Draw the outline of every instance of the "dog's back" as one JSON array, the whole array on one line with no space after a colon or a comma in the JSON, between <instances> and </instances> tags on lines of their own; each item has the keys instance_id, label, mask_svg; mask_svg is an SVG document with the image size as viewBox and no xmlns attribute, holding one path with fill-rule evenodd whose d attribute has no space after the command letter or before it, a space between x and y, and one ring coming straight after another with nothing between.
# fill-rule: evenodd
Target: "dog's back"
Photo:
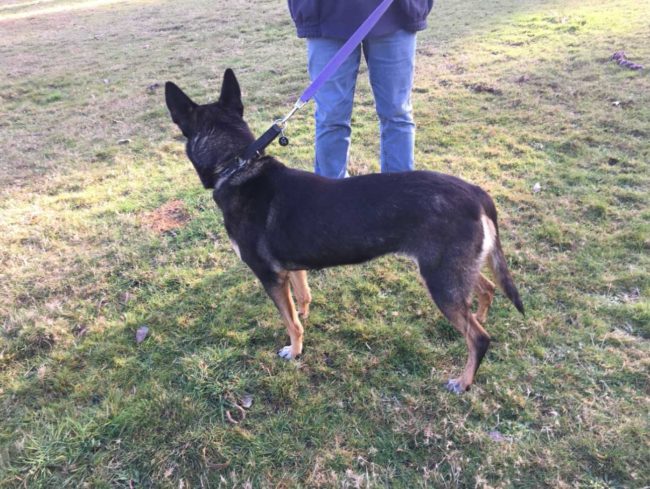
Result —
<instances>
[{"instance_id":1,"label":"dog's back","mask_svg":"<svg viewBox=\"0 0 650 489\"><path fill-rule=\"evenodd\" d=\"M397 174L376 174L339 180L327 179L305 172L275 166L267 175L260 175L272 189L272 199L269 203L265 231L277 259L298 268L320 268L364 261L388 253L402 253L419 259L425 255L432 258L459 243L468 244L467 239L480 228L481 204L477 194L484 193L481 189L456 178L437 173L420 171ZM480 242L481 236L476 235L476 242ZM259 186L259 181L251 184Z\"/></svg>"}]
</instances>

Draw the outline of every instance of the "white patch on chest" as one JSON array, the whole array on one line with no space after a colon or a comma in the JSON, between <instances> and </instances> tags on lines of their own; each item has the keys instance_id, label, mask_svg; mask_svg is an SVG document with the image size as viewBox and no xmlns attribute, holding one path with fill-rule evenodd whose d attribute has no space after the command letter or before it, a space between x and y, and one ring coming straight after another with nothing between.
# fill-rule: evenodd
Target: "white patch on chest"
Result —
<instances>
[{"instance_id":1,"label":"white patch on chest","mask_svg":"<svg viewBox=\"0 0 650 489\"><path fill-rule=\"evenodd\" d=\"M241 260L241 255L240 250L235 240L231 239L231 241L230 239L231 245L234 251L240 260Z\"/></svg>"}]
</instances>

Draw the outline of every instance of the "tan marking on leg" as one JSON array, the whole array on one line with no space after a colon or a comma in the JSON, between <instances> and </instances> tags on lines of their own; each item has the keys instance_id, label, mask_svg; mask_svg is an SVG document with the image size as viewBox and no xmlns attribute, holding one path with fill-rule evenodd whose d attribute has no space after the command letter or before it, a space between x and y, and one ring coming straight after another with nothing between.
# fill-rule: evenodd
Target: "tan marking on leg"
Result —
<instances>
[{"instance_id":1,"label":"tan marking on leg","mask_svg":"<svg viewBox=\"0 0 650 489\"><path fill-rule=\"evenodd\" d=\"M304 270L289 272L289 276L292 288L297 301L299 314L305 319L309 316L309 309L312 298L307 280L307 272Z\"/></svg>"},{"instance_id":2,"label":"tan marking on leg","mask_svg":"<svg viewBox=\"0 0 650 489\"><path fill-rule=\"evenodd\" d=\"M468 308L466 312L459 311L450 319L455 328L464 336L469 351L466 364L462 376L452 381L456 383L460 392L467 390L473 382L475 374L489 345L490 339L489 335L477 320Z\"/></svg>"},{"instance_id":3,"label":"tan marking on leg","mask_svg":"<svg viewBox=\"0 0 650 489\"><path fill-rule=\"evenodd\" d=\"M488 312L493 300L495 291L495 285L481 273L479 276L474 290L477 296L478 302L478 306L476 314L476 319L481 323L486 323Z\"/></svg>"},{"instance_id":4,"label":"tan marking on leg","mask_svg":"<svg viewBox=\"0 0 650 489\"><path fill-rule=\"evenodd\" d=\"M304 329L298 317L293 300L291 296L289 285L289 278L286 274L281 276L280 283L276 286L269 289L269 293L280 313L285 324L291 342L290 349L290 356L284 358L295 358L302 353L302 345Z\"/></svg>"}]
</instances>

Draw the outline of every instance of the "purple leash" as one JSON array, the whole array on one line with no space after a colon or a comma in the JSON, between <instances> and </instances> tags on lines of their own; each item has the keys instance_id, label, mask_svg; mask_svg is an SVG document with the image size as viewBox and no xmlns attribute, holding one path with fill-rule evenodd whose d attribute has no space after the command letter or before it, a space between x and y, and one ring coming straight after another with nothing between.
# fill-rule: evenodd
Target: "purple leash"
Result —
<instances>
[{"instance_id":1,"label":"purple leash","mask_svg":"<svg viewBox=\"0 0 650 489\"><path fill-rule=\"evenodd\" d=\"M309 101L323 84L331 77L352 52L362 41L379 20L394 0L383 0L380 4L360 26L331 59L316 78L305 90L300 97L297 103L303 105Z\"/></svg>"},{"instance_id":2,"label":"purple leash","mask_svg":"<svg viewBox=\"0 0 650 489\"><path fill-rule=\"evenodd\" d=\"M256 156L261 155L263 151L278 135L282 134L279 141L281 146L287 146L288 140L283 133L286 122L304 105L310 100L319 89L336 71L352 52L363 40L390 6L394 0L383 0L330 60L316 78L304 91L294 105L290 112L283 118L278 120L261 136L245 150L240 159L243 163Z\"/></svg>"}]
</instances>

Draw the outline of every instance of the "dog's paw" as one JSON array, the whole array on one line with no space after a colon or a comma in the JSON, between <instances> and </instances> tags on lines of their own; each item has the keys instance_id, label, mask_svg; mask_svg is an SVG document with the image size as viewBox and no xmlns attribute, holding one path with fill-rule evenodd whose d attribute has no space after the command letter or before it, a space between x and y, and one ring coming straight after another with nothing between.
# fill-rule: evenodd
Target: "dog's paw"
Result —
<instances>
[{"instance_id":1,"label":"dog's paw","mask_svg":"<svg viewBox=\"0 0 650 489\"><path fill-rule=\"evenodd\" d=\"M445 386L447 390L456 394L461 394L467 390L462 387L459 379L450 379Z\"/></svg>"},{"instance_id":2,"label":"dog's paw","mask_svg":"<svg viewBox=\"0 0 650 489\"><path fill-rule=\"evenodd\" d=\"M297 358L300 355L294 355L291 350L291 346L289 345L284 347L278 351L278 356L279 356L284 359L289 360Z\"/></svg>"}]
</instances>

